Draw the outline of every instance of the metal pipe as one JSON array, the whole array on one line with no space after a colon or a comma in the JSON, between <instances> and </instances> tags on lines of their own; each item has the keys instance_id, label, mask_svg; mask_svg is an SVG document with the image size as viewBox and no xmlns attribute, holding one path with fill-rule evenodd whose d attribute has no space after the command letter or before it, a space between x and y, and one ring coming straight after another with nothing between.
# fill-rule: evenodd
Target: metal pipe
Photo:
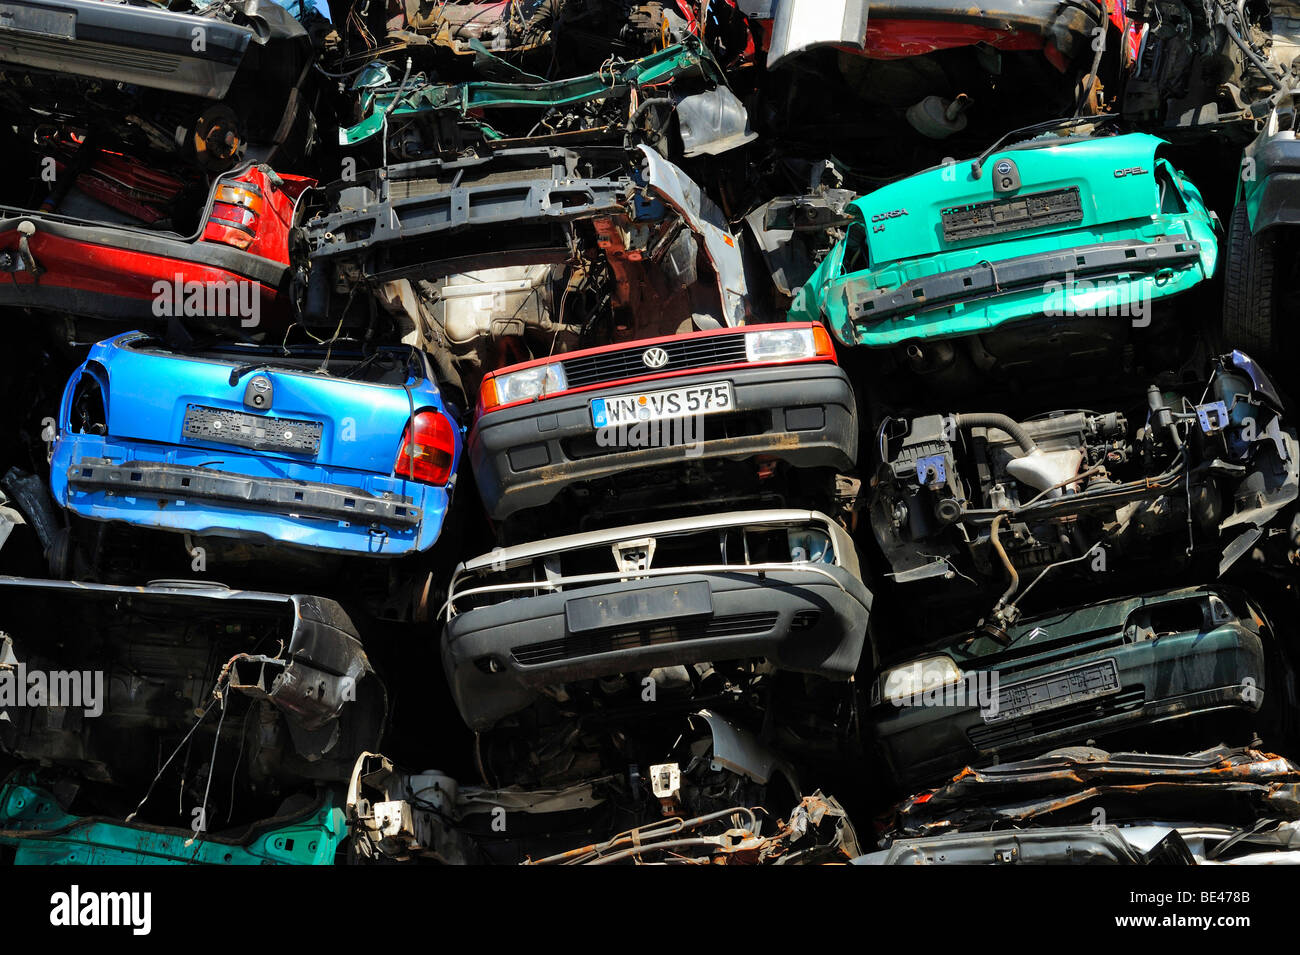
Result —
<instances>
[{"instance_id":1,"label":"metal pipe","mask_svg":"<svg viewBox=\"0 0 1300 955\"><path fill-rule=\"evenodd\" d=\"M1010 577L1010 584L997 603L995 611L1004 607L1018 588L1019 582L1019 575L1003 546L999 537L1001 526L1007 515L1000 512L994 519L990 528L991 544L1001 560Z\"/></svg>"}]
</instances>

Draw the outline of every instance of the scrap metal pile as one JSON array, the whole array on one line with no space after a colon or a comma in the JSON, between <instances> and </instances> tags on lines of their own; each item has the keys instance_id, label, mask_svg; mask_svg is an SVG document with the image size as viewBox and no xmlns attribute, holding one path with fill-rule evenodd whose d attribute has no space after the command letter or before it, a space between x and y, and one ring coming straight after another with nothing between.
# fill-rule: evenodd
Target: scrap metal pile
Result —
<instances>
[{"instance_id":1,"label":"scrap metal pile","mask_svg":"<svg viewBox=\"0 0 1300 955\"><path fill-rule=\"evenodd\" d=\"M1195 864L1300 861L1300 600L1300 456L1291 373L1300 354L1299 5L1279 0L1026 0L1012 10L909 0L529 0L22 0L0 8L0 133L10 172L0 186L0 300L10 338L0 364L0 860L15 863L873 864L1032 863Z\"/></svg>"}]
</instances>

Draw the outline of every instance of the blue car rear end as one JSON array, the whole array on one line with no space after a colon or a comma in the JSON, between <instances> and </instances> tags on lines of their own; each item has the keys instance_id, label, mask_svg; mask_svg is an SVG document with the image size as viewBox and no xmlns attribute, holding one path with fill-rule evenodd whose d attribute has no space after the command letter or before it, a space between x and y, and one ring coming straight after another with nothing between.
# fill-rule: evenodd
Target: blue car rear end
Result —
<instances>
[{"instance_id":1,"label":"blue car rear end","mask_svg":"<svg viewBox=\"0 0 1300 955\"><path fill-rule=\"evenodd\" d=\"M427 550L436 542L449 504L463 439L456 412L445 404L423 353L403 345L351 356L340 347L286 350L229 345L182 353L136 331L97 344L65 388L51 467L51 487L57 502L82 518L206 536L230 537L346 554L395 557Z\"/></svg>"}]
</instances>

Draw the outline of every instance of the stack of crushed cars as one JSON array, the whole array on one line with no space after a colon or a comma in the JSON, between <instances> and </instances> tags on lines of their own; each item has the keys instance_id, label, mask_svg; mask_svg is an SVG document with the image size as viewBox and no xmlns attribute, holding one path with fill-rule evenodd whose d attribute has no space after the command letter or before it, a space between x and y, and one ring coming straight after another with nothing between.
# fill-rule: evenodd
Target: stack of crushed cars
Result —
<instances>
[{"instance_id":1,"label":"stack of crushed cars","mask_svg":"<svg viewBox=\"0 0 1300 955\"><path fill-rule=\"evenodd\" d=\"M871 5L855 0L335 0L26 1L0 12L0 132L16 165L0 196L0 300L15 333L2 374L9 412L0 444L0 859L21 864L905 864L1290 862L1300 860L1296 565L1300 560L1300 446L1282 373L1297 354L1289 320L1300 214L1294 136L1300 6L1209 0L1021 4L1012 15L913 0Z\"/></svg>"}]
</instances>

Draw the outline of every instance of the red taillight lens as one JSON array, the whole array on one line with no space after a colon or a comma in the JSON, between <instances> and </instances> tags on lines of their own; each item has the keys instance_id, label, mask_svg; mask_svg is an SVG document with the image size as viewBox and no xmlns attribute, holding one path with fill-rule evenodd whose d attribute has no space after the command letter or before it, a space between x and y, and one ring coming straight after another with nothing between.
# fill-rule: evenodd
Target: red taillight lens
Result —
<instances>
[{"instance_id":1,"label":"red taillight lens","mask_svg":"<svg viewBox=\"0 0 1300 955\"><path fill-rule=\"evenodd\" d=\"M396 476L436 485L446 484L450 476L455 450L455 434L453 424L440 412L423 411L417 414L412 422L407 425L395 466Z\"/></svg>"},{"instance_id":2,"label":"red taillight lens","mask_svg":"<svg viewBox=\"0 0 1300 955\"><path fill-rule=\"evenodd\" d=\"M212 209L203 235L204 240L220 242L240 248L247 248L257 233L257 221L264 208L264 201L260 190L255 184L236 181L220 183L216 188Z\"/></svg>"},{"instance_id":3,"label":"red taillight lens","mask_svg":"<svg viewBox=\"0 0 1300 955\"><path fill-rule=\"evenodd\" d=\"M216 203L237 206L248 210L255 215L260 215L264 207L263 199L260 189L253 184L241 182L224 182L217 186L215 198Z\"/></svg>"},{"instance_id":4,"label":"red taillight lens","mask_svg":"<svg viewBox=\"0 0 1300 955\"><path fill-rule=\"evenodd\" d=\"M245 229L252 230L257 220L257 214L245 207L226 203L217 202L213 204L211 219L221 223Z\"/></svg>"}]
</instances>

